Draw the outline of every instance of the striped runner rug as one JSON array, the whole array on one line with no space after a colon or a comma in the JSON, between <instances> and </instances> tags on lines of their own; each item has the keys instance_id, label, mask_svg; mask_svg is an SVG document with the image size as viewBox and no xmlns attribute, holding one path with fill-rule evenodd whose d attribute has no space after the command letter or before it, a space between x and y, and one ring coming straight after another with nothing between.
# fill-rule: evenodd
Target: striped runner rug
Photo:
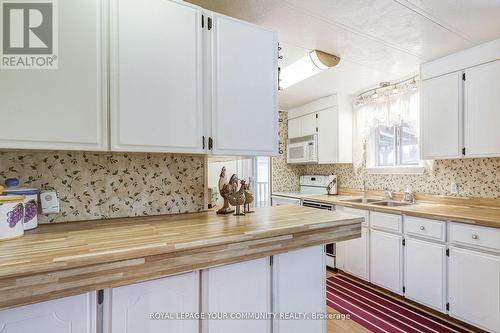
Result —
<instances>
[{"instance_id":1,"label":"striped runner rug","mask_svg":"<svg viewBox=\"0 0 500 333\"><path fill-rule=\"evenodd\" d=\"M432 315L414 308L398 300L394 299L355 280L338 273L337 275L327 278L327 305L341 313L350 315L350 318L372 332L386 332L388 333L415 332L429 333L470 332Z\"/></svg>"}]
</instances>

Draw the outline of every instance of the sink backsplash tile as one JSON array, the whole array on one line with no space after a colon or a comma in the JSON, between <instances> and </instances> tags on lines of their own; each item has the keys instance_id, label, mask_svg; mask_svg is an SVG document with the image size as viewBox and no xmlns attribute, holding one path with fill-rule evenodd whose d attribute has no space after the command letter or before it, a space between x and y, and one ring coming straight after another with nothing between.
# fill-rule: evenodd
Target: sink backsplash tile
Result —
<instances>
[{"instance_id":1,"label":"sink backsplash tile","mask_svg":"<svg viewBox=\"0 0 500 333\"><path fill-rule=\"evenodd\" d=\"M273 159L272 166L273 191L295 191L299 189L298 176L308 174L334 174L338 176L339 186L346 188L361 188L364 179L369 190L382 190L386 188L401 192L409 185L414 192L438 195L455 195L450 192L451 183L459 183L459 191L458 196L467 196L489 198L500 198L500 158L482 158L472 159L438 160L433 162L433 166L420 175L393 175L369 174L363 167L356 171L352 164L309 165L295 166L286 164L286 156L282 155ZM281 124L280 138L283 143L282 148L286 153L287 124L286 113L280 114L282 120Z\"/></svg>"},{"instance_id":2,"label":"sink backsplash tile","mask_svg":"<svg viewBox=\"0 0 500 333\"><path fill-rule=\"evenodd\" d=\"M60 222L118 217L154 215L203 211L204 175L204 156L161 154L73 152L62 152L14 151L16 152L0 152L0 181L2 185L5 178L18 177L23 186L45 189L54 189L59 193L61 211L59 214L43 215L39 218L40 223Z\"/></svg>"}]
</instances>

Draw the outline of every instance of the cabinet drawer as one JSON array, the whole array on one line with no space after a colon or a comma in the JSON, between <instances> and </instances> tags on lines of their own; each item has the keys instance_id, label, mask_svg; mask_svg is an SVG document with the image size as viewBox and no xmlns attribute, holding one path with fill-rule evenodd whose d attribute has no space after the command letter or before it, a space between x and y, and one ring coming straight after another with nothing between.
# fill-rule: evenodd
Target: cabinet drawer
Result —
<instances>
[{"instance_id":1,"label":"cabinet drawer","mask_svg":"<svg viewBox=\"0 0 500 333\"><path fill-rule=\"evenodd\" d=\"M418 236L435 240L444 241L446 240L445 234L445 230L446 222L442 221L428 219L409 216L404 216L404 226L405 234Z\"/></svg>"},{"instance_id":2,"label":"cabinet drawer","mask_svg":"<svg viewBox=\"0 0 500 333\"><path fill-rule=\"evenodd\" d=\"M369 211L367 210L353 208L341 206L339 206L337 204L336 209L338 211L342 211L346 213L359 216L363 216L365 220L362 224L362 226L368 226L369 224Z\"/></svg>"},{"instance_id":3,"label":"cabinet drawer","mask_svg":"<svg viewBox=\"0 0 500 333\"><path fill-rule=\"evenodd\" d=\"M390 231L398 233L402 233L402 216L400 215L383 213L372 211L370 213L370 223L373 228Z\"/></svg>"},{"instance_id":4,"label":"cabinet drawer","mask_svg":"<svg viewBox=\"0 0 500 333\"><path fill-rule=\"evenodd\" d=\"M500 229L477 226L458 223L450 223L450 241L454 243L471 245L495 250L500 251Z\"/></svg>"}]
</instances>

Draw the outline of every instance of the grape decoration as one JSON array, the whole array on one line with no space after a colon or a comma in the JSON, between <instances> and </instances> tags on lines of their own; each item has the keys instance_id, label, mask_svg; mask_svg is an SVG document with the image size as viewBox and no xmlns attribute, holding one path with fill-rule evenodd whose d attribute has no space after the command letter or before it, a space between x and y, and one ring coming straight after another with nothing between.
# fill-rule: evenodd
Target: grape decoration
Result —
<instances>
[{"instance_id":1,"label":"grape decoration","mask_svg":"<svg viewBox=\"0 0 500 333\"><path fill-rule=\"evenodd\" d=\"M18 203L14 208L14 209L7 213L7 221L9 224L9 228L14 228L17 224L18 223L23 220L23 212L24 212L22 203Z\"/></svg>"},{"instance_id":2,"label":"grape decoration","mask_svg":"<svg viewBox=\"0 0 500 333\"><path fill-rule=\"evenodd\" d=\"M30 200L24 204L24 223L27 223L31 221L37 214L37 204L35 200Z\"/></svg>"}]
</instances>

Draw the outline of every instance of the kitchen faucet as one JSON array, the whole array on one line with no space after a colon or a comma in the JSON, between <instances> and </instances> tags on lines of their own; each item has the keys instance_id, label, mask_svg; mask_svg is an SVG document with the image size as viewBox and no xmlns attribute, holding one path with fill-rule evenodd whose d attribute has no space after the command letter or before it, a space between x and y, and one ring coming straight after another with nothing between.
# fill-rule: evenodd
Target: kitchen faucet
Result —
<instances>
[{"instance_id":1,"label":"kitchen faucet","mask_svg":"<svg viewBox=\"0 0 500 333\"><path fill-rule=\"evenodd\" d=\"M391 201L393 200L394 196L394 191L392 191L387 188L385 189L385 193L386 195L388 200Z\"/></svg>"},{"instance_id":2,"label":"kitchen faucet","mask_svg":"<svg viewBox=\"0 0 500 333\"><path fill-rule=\"evenodd\" d=\"M367 191L366 180L363 180L363 184L362 191L363 199L366 199L367 195Z\"/></svg>"}]
</instances>

